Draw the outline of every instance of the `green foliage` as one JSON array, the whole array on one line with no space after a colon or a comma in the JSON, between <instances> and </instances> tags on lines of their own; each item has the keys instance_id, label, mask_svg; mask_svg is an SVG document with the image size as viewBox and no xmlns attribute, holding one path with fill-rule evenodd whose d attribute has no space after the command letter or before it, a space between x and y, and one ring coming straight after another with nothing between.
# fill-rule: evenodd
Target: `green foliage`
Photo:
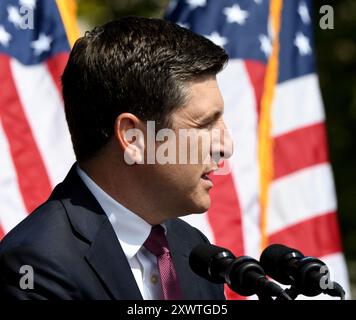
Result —
<instances>
[{"instance_id":1,"label":"green foliage","mask_svg":"<svg viewBox=\"0 0 356 320\"><path fill-rule=\"evenodd\" d=\"M77 0L79 9L79 15L84 17L92 24L97 25L116 18L133 15L151 17L160 17L163 13L169 1L170 0Z\"/></svg>"},{"instance_id":2,"label":"green foliage","mask_svg":"<svg viewBox=\"0 0 356 320\"><path fill-rule=\"evenodd\" d=\"M352 0L327 2L334 8L335 19L333 30L321 30L318 23L321 16L319 9L326 2L321 0L314 0L315 12L315 37L318 65L318 70L323 98L326 111L329 147L331 160L334 172L338 199L338 209L343 241L347 257L355 259L356 255L356 131L356 80L355 76L356 64L356 44L355 40L356 24L356 2Z\"/></svg>"}]
</instances>

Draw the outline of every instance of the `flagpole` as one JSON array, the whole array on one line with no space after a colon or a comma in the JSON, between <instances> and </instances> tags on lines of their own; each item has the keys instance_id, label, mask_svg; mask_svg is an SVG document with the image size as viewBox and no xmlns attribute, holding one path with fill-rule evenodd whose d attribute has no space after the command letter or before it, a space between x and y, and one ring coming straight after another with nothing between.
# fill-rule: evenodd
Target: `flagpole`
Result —
<instances>
[{"instance_id":1,"label":"flagpole","mask_svg":"<svg viewBox=\"0 0 356 320\"><path fill-rule=\"evenodd\" d=\"M57 6L62 19L63 24L65 28L70 47L72 47L79 36L79 28L77 22L77 14L76 16L77 9L77 5L75 0L56 0Z\"/></svg>"},{"instance_id":2,"label":"flagpole","mask_svg":"<svg viewBox=\"0 0 356 320\"><path fill-rule=\"evenodd\" d=\"M268 244L267 225L267 213L269 193L269 189L273 176L273 140L271 134L272 123L271 120L271 114L272 106L276 85L278 81L279 59L279 51L280 47L279 40L283 2L283 0L272 0L270 3L270 8L269 19L272 26L273 33L272 46L272 52L269 58L265 77L263 94L261 102L261 108L258 137L259 142L258 153L260 173L260 221L261 239L260 248L261 252Z\"/></svg>"}]
</instances>

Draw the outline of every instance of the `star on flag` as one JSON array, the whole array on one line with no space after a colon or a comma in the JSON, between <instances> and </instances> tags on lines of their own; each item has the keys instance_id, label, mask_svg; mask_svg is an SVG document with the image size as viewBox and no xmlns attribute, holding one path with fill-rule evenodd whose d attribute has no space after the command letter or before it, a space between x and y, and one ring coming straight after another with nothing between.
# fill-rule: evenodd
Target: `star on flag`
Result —
<instances>
[{"instance_id":1,"label":"star on flag","mask_svg":"<svg viewBox=\"0 0 356 320\"><path fill-rule=\"evenodd\" d=\"M296 35L294 42L295 46L298 48L299 52L299 54L303 56L308 55L312 53L312 51L309 40L302 32L298 32Z\"/></svg>"},{"instance_id":2,"label":"star on flag","mask_svg":"<svg viewBox=\"0 0 356 320\"><path fill-rule=\"evenodd\" d=\"M50 36L43 33L42 33L38 36L40 37L36 40L31 42L31 46L34 50L34 54L37 55L41 55L43 52L48 51L49 51L51 46L51 42L53 41L53 38Z\"/></svg>"},{"instance_id":3,"label":"star on flag","mask_svg":"<svg viewBox=\"0 0 356 320\"><path fill-rule=\"evenodd\" d=\"M207 2L207 0L187 0L187 2L191 9L194 9L198 7L202 7L206 6Z\"/></svg>"},{"instance_id":4,"label":"star on flag","mask_svg":"<svg viewBox=\"0 0 356 320\"><path fill-rule=\"evenodd\" d=\"M237 23L240 25L241 25L245 24L246 20L247 19L249 15L248 11L244 10L242 10L240 6L237 4L236 4L231 7L225 7L223 11L224 13L227 17L227 22L230 23Z\"/></svg>"},{"instance_id":5,"label":"star on flag","mask_svg":"<svg viewBox=\"0 0 356 320\"><path fill-rule=\"evenodd\" d=\"M209 39L211 41L217 45L221 47L224 47L228 42L227 38L226 37L222 37L218 32L214 31L209 35L204 36Z\"/></svg>"},{"instance_id":6,"label":"star on flag","mask_svg":"<svg viewBox=\"0 0 356 320\"><path fill-rule=\"evenodd\" d=\"M8 46L10 41L12 37L10 33L9 33L5 30L4 26L0 25L0 44L5 47L7 47Z\"/></svg>"}]
</instances>

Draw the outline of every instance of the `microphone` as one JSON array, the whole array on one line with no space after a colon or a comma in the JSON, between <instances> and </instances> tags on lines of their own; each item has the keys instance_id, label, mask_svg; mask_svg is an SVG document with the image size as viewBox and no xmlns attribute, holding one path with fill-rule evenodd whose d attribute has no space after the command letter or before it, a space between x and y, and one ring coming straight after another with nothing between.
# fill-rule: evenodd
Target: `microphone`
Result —
<instances>
[{"instance_id":1,"label":"microphone","mask_svg":"<svg viewBox=\"0 0 356 320\"><path fill-rule=\"evenodd\" d=\"M268 275L283 284L292 285L292 287L288 293L293 294L295 298L299 293L308 296L315 296L324 293L344 299L345 293L342 287L337 282L330 282L329 275L329 271L325 263L320 260L313 257L306 257L298 250L279 244L273 244L266 248L262 253L260 259L261 264Z\"/></svg>"},{"instance_id":2,"label":"microphone","mask_svg":"<svg viewBox=\"0 0 356 320\"><path fill-rule=\"evenodd\" d=\"M249 296L255 294L261 299L269 299L274 296L281 300L292 300L289 296L280 286L273 282L268 280L263 269L257 260L247 256L242 256L237 258L227 249L209 244L201 244L193 249L189 257L189 263L191 268L195 273L211 282L220 284L225 283L234 291L243 296Z\"/></svg>"}]
</instances>

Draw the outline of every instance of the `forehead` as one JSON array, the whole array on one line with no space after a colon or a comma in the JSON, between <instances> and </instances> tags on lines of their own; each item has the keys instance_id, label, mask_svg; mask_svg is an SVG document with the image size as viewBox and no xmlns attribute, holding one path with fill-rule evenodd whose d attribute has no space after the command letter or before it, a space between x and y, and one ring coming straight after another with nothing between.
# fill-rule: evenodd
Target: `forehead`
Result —
<instances>
[{"instance_id":1,"label":"forehead","mask_svg":"<svg viewBox=\"0 0 356 320\"><path fill-rule=\"evenodd\" d=\"M190 83L188 88L188 97L187 102L183 108L178 109L176 116L178 117L183 116L187 116L194 119L199 120L200 118L207 117L214 114L223 112L224 104L222 96L215 77L209 77L201 80Z\"/></svg>"}]
</instances>

